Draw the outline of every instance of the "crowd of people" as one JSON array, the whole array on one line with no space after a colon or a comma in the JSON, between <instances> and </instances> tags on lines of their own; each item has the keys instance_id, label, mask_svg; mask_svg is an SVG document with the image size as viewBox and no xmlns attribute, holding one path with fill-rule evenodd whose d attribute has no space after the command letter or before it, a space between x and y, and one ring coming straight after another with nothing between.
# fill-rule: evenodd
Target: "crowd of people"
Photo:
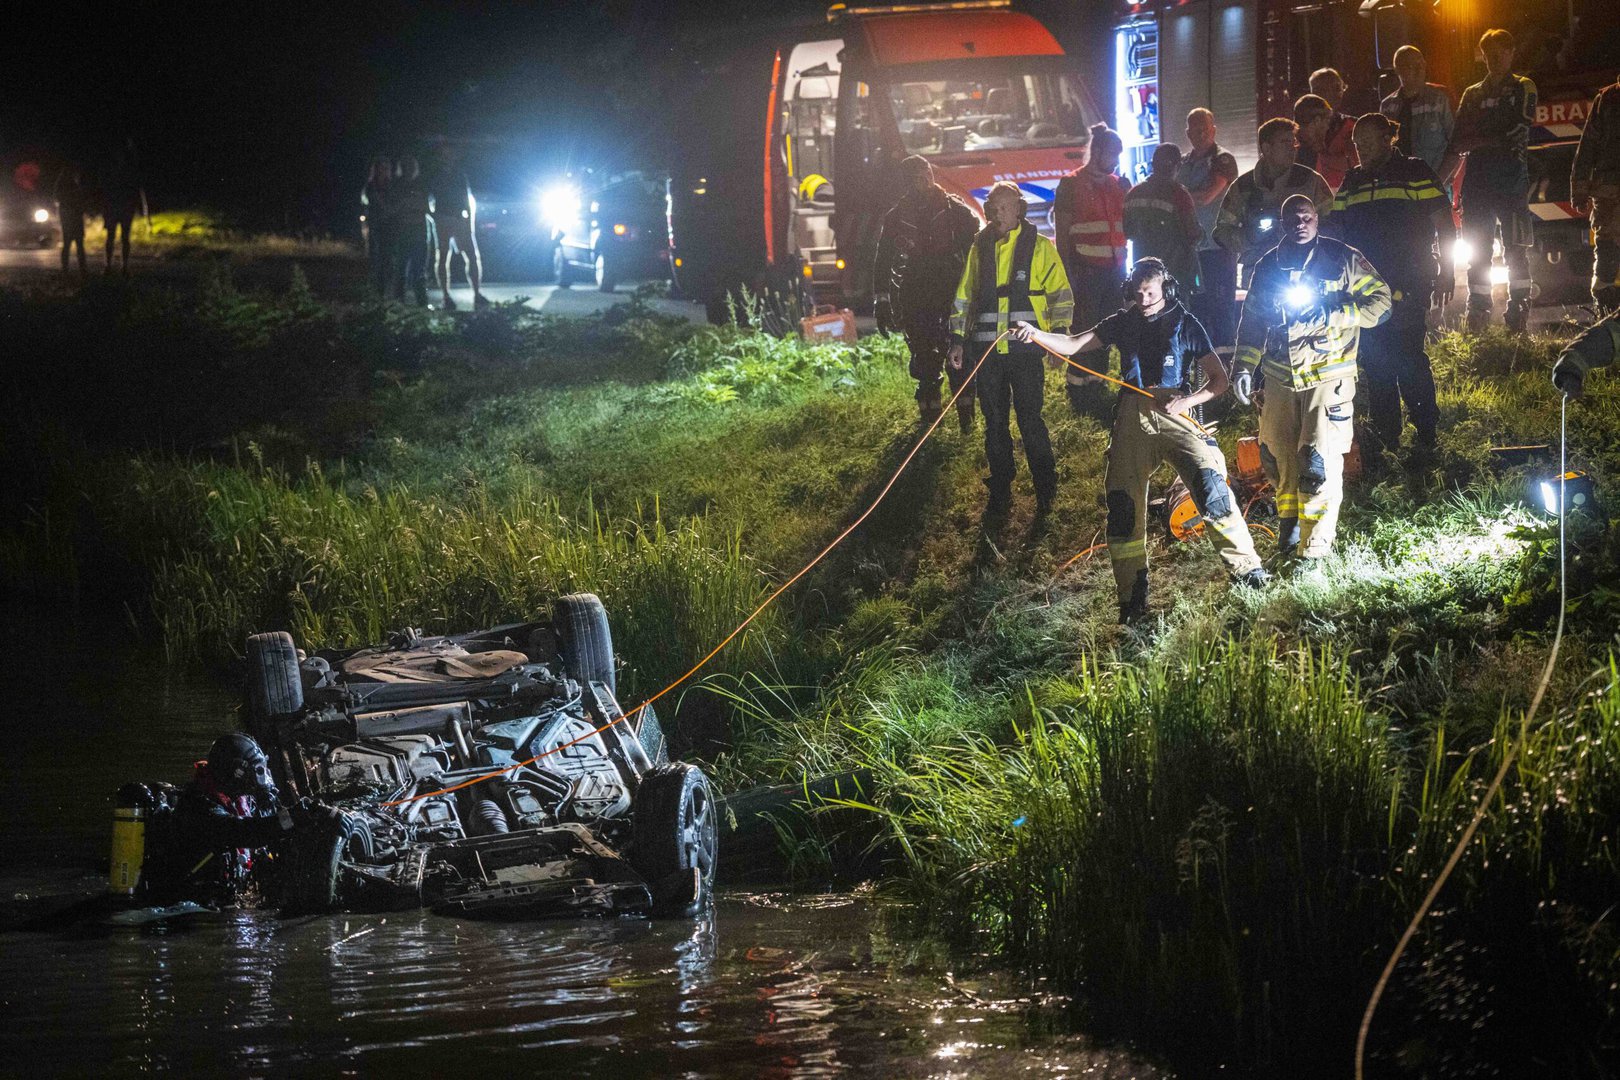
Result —
<instances>
[{"instance_id":1,"label":"crowd of people","mask_svg":"<svg viewBox=\"0 0 1620 1080\"><path fill-rule=\"evenodd\" d=\"M427 281L430 269L441 295L442 310L455 310L457 305L449 290L454 259L459 255L467 281L473 290L475 309L489 305L481 291L482 267L476 237L476 203L466 174L451 148L440 148L429 172L424 174L418 159L407 154L396 159L380 154L372 159L360 200L372 286L380 296L429 305Z\"/></svg>"},{"instance_id":2,"label":"crowd of people","mask_svg":"<svg viewBox=\"0 0 1620 1080\"><path fill-rule=\"evenodd\" d=\"M1259 162L1245 174L1218 141L1217 118L1205 107L1187 115L1188 150L1168 143L1153 150L1150 176L1133 187L1119 172L1123 140L1103 123L1092 127L1087 163L1061 180L1054 197L1055 244L1026 221L1024 193L1013 183L994 184L983 203L987 222L976 234L968 206L933 183L929 162L917 156L902 162L909 189L884 221L875 274L879 326L906 335L921 418L932 424L942 408L941 373L958 393L978 358L975 392L984 416L990 515L1008 510L1015 465L1009 418L1016 412L1040 515L1049 510L1056 488L1055 462L1042 414L1043 360L1066 368L1071 406L1087 411L1100 381L1064 359L1117 348L1123 389L1114 404L1106 478L1106 534L1125 622L1147 613L1146 513L1149 475L1166 459L1181 477L1235 581L1252 587L1269 580L1227 481L1225 461L1197 411L1225 393L1259 408L1259 456L1276 497L1280 564L1321 559L1332 551L1343 488L1343 462L1357 436L1368 468L1382 469L1398 451L1408 418L1416 431L1408 463L1420 469L1434 462L1439 417L1426 345L1426 313L1455 294L1453 184L1457 186L1462 236L1477 254L1468 267L1467 323L1477 331L1494 318L1489 256L1498 240L1509 272L1505 323L1511 332L1527 328L1531 292L1528 139L1536 108L1536 85L1512 70L1516 43L1507 31L1491 30L1479 41L1487 72L1453 108L1448 90L1427 81L1423 53L1408 45L1393 57L1399 84L1374 111L1354 118L1338 111L1348 87L1336 70L1315 71L1292 113L1258 126ZM1598 94L1570 176L1573 202L1591 216L1597 243L1592 292L1600 316L1620 305L1620 90L1620 83ZM1589 368L1608 362L1620 340L1613 314L1573 344L1554 372L1559 390L1576 398ZM975 423L971 397L956 398L963 431ZM1365 423L1356 431L1357 387L1365 387Z\"/></svg>"}]
</instances>

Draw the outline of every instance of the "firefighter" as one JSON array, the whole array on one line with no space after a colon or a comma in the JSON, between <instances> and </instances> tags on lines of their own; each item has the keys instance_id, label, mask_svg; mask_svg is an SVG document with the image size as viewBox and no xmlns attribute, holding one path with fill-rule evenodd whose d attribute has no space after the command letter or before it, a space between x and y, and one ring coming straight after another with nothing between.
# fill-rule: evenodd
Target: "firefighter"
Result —
<instances>
[{"instance_id":1,"label":"firefighter","mask_svg":"<svg viewBox=\"0 0 1620 1080\"><path fill-rule=\"evenodd\" d=\"M1298 127L1300 145L1297 155L1297 162L1321 175L1330 188L1337 192L1347 172L1358 163L1352 132L1353 119L1336 111L1327 100L1315 94L1306 94L1294 103L1294 119Z\"/></svg>"},{"instance_id":2,"label":"firefighter","mask_svg":"<svg viewBox=\"0 0 1620 1080\"><path fill-rule=\"evenodd\" d=\"M1124 199L1132 185L1117 173L1124 144L1118 134L1101 122L1090 129L1089 157L1085 165L1064 177L1058 184L1053 203L1055 235L1063 247L1065 268L1076 295L1078 325L1093 325L1114 308L1125 276L1126 241L1123 224Z\"/></svg>"},{"instance_id":3,"label":"firefighter","mask_svg":"<svg viewBox=\"0 0 1620 1080\"><path fill-rule=\"evenodd\" d=\"M1382 464L1385 453L1397 453L1403 428L1401 405L1403 398L1416 431L1413 464L1422 465L1434 460L1438 417L1434 380L1425 348L1426 312L1435 300L1442 309L1456 288L1452 256L1454 232L1449 205L1437 176L1426 164L1395 149L1399 126L1382 113L1369 113L1357 119L1354 136L1361 164L1350 170L1335 199L1332 220L1334 234L1367 256L1391 287L1393 307L1389 320L1365 331L1359 352L1360 376L1368 391L1368 421L1361 445L1364 461L1371 466Z\"/></svg>"},{"instance_id":4,"label":"firefighter","mask_svg":"<svg viewBox=\"0 0 1620 1080\"><path fill-rule=\"evenodd\" d=\"M1175 179L1181 160L1181 150L1174 144L1162 144L1155 149L1152 159L1152 172L1148 179L1132 188L1125 198L1123 218L1125 234L1138 260L1149 257L1158 259L1182 289L1191 294L1199 290L1199 266L1196 249L1202 237L1195 205L1189 192Z\"/></svg>"},{"instance_id":5,"label":"firefighter","mask_svg":"<svg viewBox=\"0 0 1620 1080\"><path fill-rule=\"evenodd\" d=\"M963 369L966 345L971 340L976 356L1016 321L1034 322L1043 330L1067 332L1074 318L1074 299L1057 247L1024 218L1027 206L1017 185L1003 180L991 188L984 203L989 222L976 237L965 262L951 317L950 367ZM1015 467L1010 426L1010 410L1015 410L1035 489L1038 515L1049 511L1056 489L1055 463L1048 432L1041 414L1044 392L1043 350L1034 345L1002 338L977 372L977 389L985 420L985 442L990 471L987 513L996 516L1008 510Z\"/></svg>"},{"instance_id":6,"label":"firefighter","mask_svg":"<svg viewBox=\"0 0 1620 1080\"><path fill-rule=\"evenodd\" d=\"M1320 175L1296 162L1298 128L1294 121L1276 117L1258 128L1260 158L1254 169L1238 178L1224 196L1214 233L1216 241L1239 261L1241 282L1246 286L1260 257L1278 243L1281 206L1290 195L1303 194L1311 200L1320 219L1331 212L1333 193Z\"/></svg>"},{"instance_id":7,"label":"firefighter","mask_svg":"<svg viewBox=\"0 0 1620 1080\"><path fill-rule=\"evenodd\" d=\"M910 156L899 164L908 191L883 220L875 261L875 305L879 331L903 333L910 353L909 371L918 384L916 395L921 422L928 424L938 417L942 407L940 381L950 343L949 316L961 271L979 224L975 213L960 199L936 185L930 163L921 156ZM963 393L956 402L962 432L971 431L974 417L973 395ZM964 376L960 369L950 368L950 385L954 395Z\"/></svg>"},{"instance_id":8,"label":"firefighter","mask_svg":"<svg viewBox=\"0 0 1620 1080\"><path fill-rule=\"evenodd\" d=\"M1449 183L1463 155L1468 157L1461 184L1462 234L1472 251L1469 269L1468 325L1475 331L1489 325L1493 308L1490 272L1494 242L1499 234L1509 275L1509 301L1504 320L1509 329L1520 332L1527 327L1532 287L1528 257L1534 232L1529 208L1528 135L1535 116L1537 89L1531 79L1513 74L1514 39L1508 31L1494 28L1483 35L1479 43L1486 62L1487 76L1464 91L1457 113L1453 137L1439 175Z\"/></svg>"},{"instance_id":9,"label":"firefighter","mask_svg":"<svg viewBox=\"0 0 1620 1080\"><path fill-rule=\"evenodd\" d=\"M1582 396L1586 374L1593 368L1607 367L1620 358L1620 311L1609 315L1574 339L1561 354L1553 369L1552 380L1556 388L1568 398L1577 399Z\"/></svg>"},{"instance_id":10,"label":"firefighter","mask_svg":"<svg viewBox=\"0 0 1620 1080\"><path fill-rule=\"evenodd\" d=\"M1234 255L1215 242L1214 232L1223 197L1239 176L1235 157L1216 143L1217 126L1213 113L1205 108L1195 108L1188 113L1186 131L1191 148L1182 161L1176 175L1177 181L1187 189L1194 203L1202 233L1198 246L1199 289L1192 299L1191 308L1214 342L1218 355L1229 362L1235 335L1236 301L1236 261Z\"/></svg>"},{"instance_id":11,"label":"firefighter","mask_svg":"<svg viewBox=\"0 0 1620 1080\"><path fill-rule=\"evenodd\" d=\"M1578 213L1589 213L1595 253L1591 291L1599 314L1620 310L1620 81L1599 91L1588 115L1571 172L1571 201Z\"/></svg>"},{"instance_id":12,"label":"firefighter","mask_svg":"<svg viewBox=\"0 0 1620 1080\"><path fill-rule=\"evenodd\" d=\"M1122 622L1134 624L1147 616L1146 510L1150 475L1167 459L1188 489L1234 582L1250 586L1263 586L1268 579L1227 479L1225 460L1214 439L1197 430L1183 415L1226 392L1228 377L1202 326L1180 303L1177 282L1159 259L1138 259L1124 287L1128 305L1077 336L1043 332L1023 321L1013 328L1018 341L1042 344L1066 356L1118 348L1123 381L1152 393L1152 399L1122 389L1116 403L1105 478L1108 547L1113 566Z\"/></svg>"},{"instance_id":13,"label":"firefighter","mask_svg":"<svg viewBox=\"0 0 1620 1080\"><path fill-rule=\"evenodd\" d=\"M1282 242L1260 259L1241 312L1232 389L1239 402L1259 401L1261 461L1275 489L1279 520L1278 553L1285 558L1321 559L1331 552L1342 494L1343 457L1351 445L1359 334L1387 318L1392 304L1390 288L1359 250L1320 234L1316 209L1308 195L1291 195L1282 205ZM1257 393L1256 368L1264 379L1264 394Z\"/></svg>"}]
</instances>

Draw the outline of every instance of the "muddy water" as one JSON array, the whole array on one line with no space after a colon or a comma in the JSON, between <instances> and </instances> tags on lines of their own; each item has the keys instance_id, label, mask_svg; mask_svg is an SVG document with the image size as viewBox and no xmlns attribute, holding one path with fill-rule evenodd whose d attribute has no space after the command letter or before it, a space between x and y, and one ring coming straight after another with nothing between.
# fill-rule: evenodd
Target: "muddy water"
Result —
<instances>
[{"instance_id":1,"label":"muddy water","mask_svg":"<svg viewBox=\"0 0 1620 1080\"><path fill-rule=\"evenodd\" d=\"M181 779L200 749L234 722L235 691L180 676L124 647L109 627L40 629L12 618L8 636L40 659L5 678L11 717L0 787L0 907L0 1075L125 1075L164 1071L211 1075L449 1075L471 1066L504 1065L528 1075L872 1077L1046 1075L1153 1077L1170 1075L1129 1054L1062 1032L1059 1007L1022 979L994 972L959 977L898 955L877 905L865 896L728 893L704 920L487 923L416 913L287 919L256 911L212 913L149 928L111 928L96 921L17 930L19 916L57 909L97 888L113 790L130 777Z\"/></svg>"}]
</instances>

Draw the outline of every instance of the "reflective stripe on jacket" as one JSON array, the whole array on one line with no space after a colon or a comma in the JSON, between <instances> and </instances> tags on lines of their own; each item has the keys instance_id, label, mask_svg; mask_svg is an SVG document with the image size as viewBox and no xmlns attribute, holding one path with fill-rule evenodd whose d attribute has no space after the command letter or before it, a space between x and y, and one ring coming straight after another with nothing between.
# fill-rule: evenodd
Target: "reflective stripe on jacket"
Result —
<instances>
[{"instance_id":1,"label":"reflective stripe on jacket","mask_svg":"<svg viewBox=\"0 0 1620 1080\"><path fill-rule=\"evenodd\" d=\"M1252 273L1248 268L1254 265L1262 254L1278 242L1281 204L1292 194L1303 194L1311 199L1321 220L1331 213L1334 195L1324 179L1311 169L1296 163L1268 184L1262 181L1259 167L1241 175L1228 190L1222 201L1214 237L1220 246L1237 255L1245 267L1245 279Z\"/></svg>"},{"instance_id":2,"label":"reflective stripe on jacket","mask_svg":"<svg viewBox=\"0 0 1620 1080\"><path fill-rule=\"evenodd\" d=\"M1097 266L1124 268L1126 242L1123 224L1124 199L1131 186L1125 179L1115 174L1100 174L1082 167L1062 179L1054 196L1054 205L1067 209L1069 250L1078 260Z\"/></svg>"},{"instance_id":3,"label":"reflective stripe on jacket","mask_svg":"<svg viewBox=\"0 0 1620 1080\"><path fill-rule=\"evenodd\" d=\"M1436 271L1435 246L1436 235L1435 214L1447 208L1438 178L1425 163L1394 151L1376 170L1364 165L1351 169L1335 198L1332 222L1335 235L1366 255L1387 281L1404 292L1414 293L1427 288ZM1446 238L1451 234L1448 220Z\"/></svg>"},{"instance_id":4,"label":"reflective stripe on jacket","mask_svg":"<svg viewBox=\"0 0 1620 1080\"><path fill-rule=\"evenodd\" d=\"M950 330L957 340L979 342L981 349L1017 321L1027 321L1046 331L1067 332L1074 317L1074 299L1063 263L1053 242L1038 234L1034 226L1024 222L1001 238L993 240L993 228L988 225L971 247L960 279L950 321ZM997 295L993 299L979 296L981 256L990 241L995 247ZM1028 266L1014 266L1020 237L1025 236L1024 248L1029 254ZM1028 308L1011 306L1015 291L1028 299ZM997 353L1008 353L1009 342L1003 338L997 345ZM1021 282L1016 278L1020 270L1024 276Z\"/></svg>"},{"instance_id":5,"label":"reflective stripe on jacket","mask_svg":"<svg viewBox=\"0 0 1620 1080\"><path fill-rule=\"evenodd\" d=\"M1172 180L1154 176L1133 188L1124 200L1124 228L1136 261L1149 256L1161 259L1183 289L1191 291L1199 287L1196 248L1202 237L1191 195L1181 185Z\"/></svg>"},{"instance_id":6,"label":"reflective stripe on jacket","mask_svg":"<svg viewBox=\"0 0 1620 1080\"><path fill-rule=\"evenodd\" d=\"M1242 310L1234 359L1240 368L1252 370L1258 366L1269 384L1297 390L1357 374L1359 330L1379 325L1388 318L1393 303L1391 289L1361 252L1337 240L1319 235L1300 267L1283 266L1282 255L1298 258L1296 245L1281 245L1264 254L1258 264ZM1327 317L1291 318L1284 304L1291 287L1301 283L1316 291Z\"/></svg>"}]
</instances>

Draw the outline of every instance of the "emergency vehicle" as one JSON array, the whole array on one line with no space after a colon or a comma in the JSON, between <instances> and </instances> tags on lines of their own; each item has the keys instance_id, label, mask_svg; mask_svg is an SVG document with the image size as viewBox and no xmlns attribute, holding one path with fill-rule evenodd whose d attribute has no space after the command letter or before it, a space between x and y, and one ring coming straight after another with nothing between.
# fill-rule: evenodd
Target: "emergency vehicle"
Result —
<instances>
[{"instance_id":1,"label":"emergency vehicle","mask_svg":"<svg viewBox=\"0 0 1620 1080\"><path fill-rule=\"evenodd\" d=\"M833 6L825 23L782 40L725 56L708 73L701 131L692 131L671 179L668 203L672 266L677 286L688 296L710 302L740 284L807 285L814 297L862 305L870 302L872 263L883 215L903 194L896 171L900 159L916 153L932 160L939 184L979 211L991 185L1003 179L1018 183L1030 205L1030 219L1050 237L1052 196L1061 177L1085 162L1089 127L1099 111L1054 35L1032 15L1011 10L1005 0L874 7Z\"/></svg>"},{"instance_id":2,"label":"emergency vehicle","mask_svg":"<svg viewBox=\"0 0 1620 1080\"><path fill-rule=\"evenodd\" d=\"M1519 0L1150 0L1120 7L1115 25L1114 124L1126 143L1122 171L1134 182L1145 175L1153 147L1163 140L1185 144L1184 117L1195 106L1211 107L1217 117L1219 143L1235 155L1241 172L1252 168L1257 158L1255 131L1266 118L1292 115L1292 101L1305 92L1310 72L1322 67L1336 68L1351 86L1341 110L1354 116L1377 109L1379 100L1398 86L1391 62L1396 49L1409 43L1423 50L1428 63L1428 81L1448 88L1455 106L1464 88L1484 76L1476 52L1478 37L1492 26L1511 30L1518 43L1515 69L1536 81L1540 101L1530 138L1531 210L1537 220L1532 270L1541 302L1579 302L1588 288L1592 257L1588 230L1569 202L1569 171L1588 108L1597 91L1615 80L1620 61L1620 38L1608 31L1602 0L1575 0L1555 5L1528 5ZM1506 268L1498 265L1494 276L1506 282Z\"/></svg>"}]
</instances>

